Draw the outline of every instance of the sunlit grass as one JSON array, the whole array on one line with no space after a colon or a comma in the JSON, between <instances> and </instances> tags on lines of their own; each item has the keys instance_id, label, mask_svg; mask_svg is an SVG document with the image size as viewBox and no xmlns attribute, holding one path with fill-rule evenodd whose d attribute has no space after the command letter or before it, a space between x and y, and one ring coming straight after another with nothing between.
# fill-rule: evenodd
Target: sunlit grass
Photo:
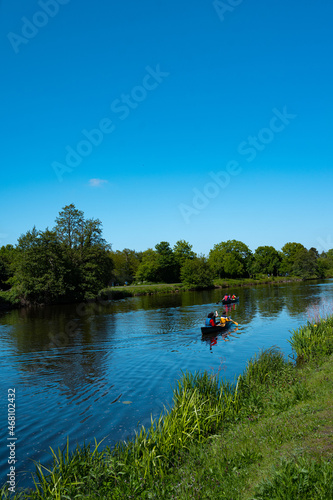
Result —
<instances>
[{"instance_id":1,"label":"sunlit grass","mask_svg":"<svg viewBox=\"0 0 333 500\"><path fill-rule=\"evenodd\" d=\"M333 316L327 316L326 314L325 318L317 317L312 317L312 322L308 321L307 325L301 327L293 331L291 339L289 341L297 357L298 363L315 359L319 359L324 356L329 356L333 351Z\"/></svg>"}]
</instances>

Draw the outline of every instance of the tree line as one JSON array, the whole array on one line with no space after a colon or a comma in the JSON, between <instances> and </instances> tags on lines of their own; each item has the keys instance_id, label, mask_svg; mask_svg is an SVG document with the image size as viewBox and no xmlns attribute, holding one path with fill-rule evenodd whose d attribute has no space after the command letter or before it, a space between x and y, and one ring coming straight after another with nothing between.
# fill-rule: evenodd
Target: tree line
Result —
<instances>
[{"instance_id":1,"label":"tree line","mask_svg":"<svg viewBox=\"0 0 333 500\"><path fill-rule=\"evenodd\" d=\"M180 240L172 247L168 242L163 241L142 252L129 249L113 251L110 244L106 242L102 235L102 222L97 219L85 219L84 213L71 204L63 208L56 219L54 228L41 231L34 227L19 238L16 246L8 245L0 247L0 290L4 291L11 300L18 299L32 303L54 303L87 300L95 297L101 289L113 285L155 283L180 283L189 288L204 288L213 286L214 280L230 278L255 278L265 276L296 276L303 279L333 277L333 249L320 253L314 248L306 249L301 243L287 242L280 251L271 246L260 246L253 252L242 241L230 240L215 244L207 256L195 254L189 241Z\"/></svg>"}]
</instances>

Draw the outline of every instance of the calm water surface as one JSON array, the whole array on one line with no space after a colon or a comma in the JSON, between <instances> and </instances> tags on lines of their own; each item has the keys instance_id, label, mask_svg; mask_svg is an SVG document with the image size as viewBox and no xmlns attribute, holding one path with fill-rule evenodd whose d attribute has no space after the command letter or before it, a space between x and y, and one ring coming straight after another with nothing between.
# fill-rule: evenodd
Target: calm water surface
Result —
<instances>
[{"instance_id":1,"label":"calm water surface","mask_svg":"<svg viewBox=\"0 0 333 500\"><path fill-rule=\"evenodd\" d=\"M16 466L18 486L31 485L31 473L34 469L33 460L48 462L50 458L49 448L63 447L69 437L71 446L105 438L103 445L112 445L118 440L131 438L139 423L149 427L151 414L156 418L172 401L172 388L183 370L220 370L225 378L232 380L244 370L247 360L260 349L276 345L287 355L292 353L288 342L291 330L306 322L310 308L333 302L333 280L321 282L314 282L233 289L240 297L239 305L232 306L230 314L240 326L231 329L227 339L202 340L200 329L208 312L223 309L215 304L222 294L219 290L158 296L136 297L112 303L53 307L15 311L0 315L0 350L1 370L0 374L2 438L0 446L1 485L5 482L8 469L7 393L9 388L16 389Z\"/></svg>"}]
</instances>

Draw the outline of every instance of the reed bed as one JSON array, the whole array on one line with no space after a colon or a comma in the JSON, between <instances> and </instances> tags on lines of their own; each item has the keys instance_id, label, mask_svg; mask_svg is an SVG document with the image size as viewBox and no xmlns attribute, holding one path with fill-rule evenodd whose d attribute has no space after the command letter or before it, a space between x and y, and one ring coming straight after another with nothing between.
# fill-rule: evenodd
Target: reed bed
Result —
<instances>
[{"instance_id":1,"label":"reed bed","mask_svg":"<svg viewBox=\"0 0 333 500\"><path fill-rule=\"evenodd\" d=\"M298 364L327 356L333 353L333 304L326 302L318 306L311 306L308 311L309 319L306 325L293 331L291 339L289 341L297 357Z\"/></svg>"}]
</instances>

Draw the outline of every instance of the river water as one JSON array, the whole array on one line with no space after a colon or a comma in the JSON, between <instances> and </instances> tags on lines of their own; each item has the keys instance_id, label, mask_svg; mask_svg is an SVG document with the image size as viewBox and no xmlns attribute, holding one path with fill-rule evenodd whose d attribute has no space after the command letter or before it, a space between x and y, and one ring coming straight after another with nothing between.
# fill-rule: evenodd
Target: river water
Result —
<instances>
[{"instance_id":1,"label":"river water","mask_svg":"<svg viewBox=\"0 0 333 500\"><path fill-rule=\"evenodd\" d=\"M305 323L317 308L331 307L333 296L333 280L232 289L240 298L239 304L231 306L229 314L240 326L230 328L228 338L202 339L200 328L209 312L223 309L215 303L222 297L221 290L182 293L169 295L136 297L110 303L47 307L11 311L0 316L0 350L1 372L0 377L1 403L0 485L7 481L10 436L7 425L8 403L8 389L15 389L15 432L16 483L18 487L31 485L31 473L34 469L33 461L40 461L45 465L50 459L50 448L65 447L68 436L71 449L77 444L105 438L102 447L132 437L139 425L150 426L151 415L156 417L172 403L172 388L183 371L207 370L217 372L232 382L243 371L249 358L261 349L277 345L287 356L292 354L288 341L292 330Z\"/></svg>"}]
</instances>

